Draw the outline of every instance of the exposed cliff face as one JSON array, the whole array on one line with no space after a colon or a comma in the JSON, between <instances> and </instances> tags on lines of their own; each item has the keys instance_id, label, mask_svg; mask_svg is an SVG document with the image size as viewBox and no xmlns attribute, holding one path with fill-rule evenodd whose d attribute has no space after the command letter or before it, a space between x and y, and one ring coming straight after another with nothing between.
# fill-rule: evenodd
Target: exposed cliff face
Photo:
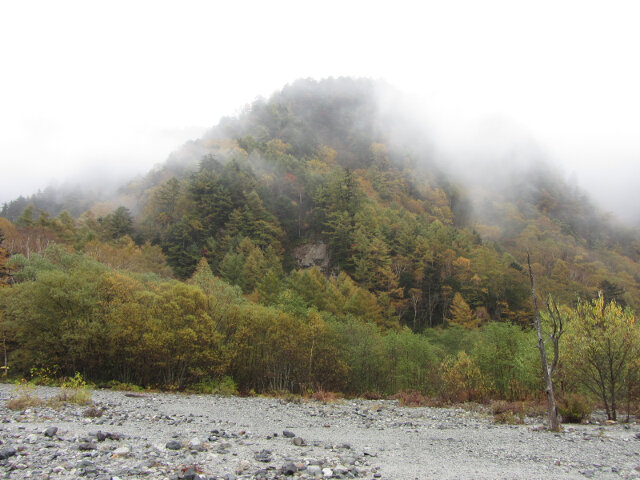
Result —
<instances>
[{"instance_id":1,"label":"exposed cliff face","mask_svg":"<svg viewBox=\"0 0 640 480\"><path fill-rule=\"evenodd\" d=\"M329 272L329 263L328 244L321 242L317 242L313 243L307 243L294 248L293 255L296 261L296 264L299 269L311 268L316 265L326 276Z\"/></svg>"}]
</instances>

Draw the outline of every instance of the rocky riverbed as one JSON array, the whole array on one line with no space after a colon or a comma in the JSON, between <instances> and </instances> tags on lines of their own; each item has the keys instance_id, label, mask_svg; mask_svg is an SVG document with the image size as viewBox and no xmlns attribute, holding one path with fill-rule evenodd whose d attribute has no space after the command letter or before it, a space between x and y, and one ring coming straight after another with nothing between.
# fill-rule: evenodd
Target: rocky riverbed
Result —
<instances>
[{"instance_id":1,"label":"rocky riverbed","mask_svg":"<svg viewBox=\"0 0 640 480\"><path fill-rule=\"evenodd\" d=\"M564 433L554 434L540 429L542 419L530 419L526 425L496 425L489 414L461 409L415 408L399 407L396 401L345 400L326 404L315 402L290 403L271 398L238 398L197 395L92 391L93 407L68 404L57 409L41 406L15 411L5 407L7 400L16 394L14 385L0 385L0 475L4 478L55 479L59 478L124 479L274 479L278 478L447 479L475 479L640 478L640 425L633 424L565 426ZM58 389L41 387L34 393L44 399L57 395Z\"/></svg>"}]
</instances>

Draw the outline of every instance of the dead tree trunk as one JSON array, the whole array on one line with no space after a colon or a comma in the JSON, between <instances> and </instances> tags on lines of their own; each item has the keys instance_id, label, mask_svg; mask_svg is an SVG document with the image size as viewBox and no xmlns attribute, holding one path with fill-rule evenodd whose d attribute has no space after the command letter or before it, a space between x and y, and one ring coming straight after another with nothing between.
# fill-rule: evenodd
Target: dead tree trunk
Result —
<instances>
[{"instance_id":1,"label":"dead tree trunk","mask_svg":"<svg viewBox=\"0 0 640 480\"><path fill-rule=\"evenodd\" d=\"M545 391L547 402L549 426L552 431L560 431L561 427L554 394L552 376L558 361L558 341L562 331L562 324L557 328L554 320L554 332L552 339L554 346L554 358L550 367L548 363L542 332L540 312L538 307L533 274L529 254L527 251L527 258L532 298L535 313L534 320L537 333L538 343L538 347L540 354L543 379L545 386Z\"/></svg>"}]
</instances>

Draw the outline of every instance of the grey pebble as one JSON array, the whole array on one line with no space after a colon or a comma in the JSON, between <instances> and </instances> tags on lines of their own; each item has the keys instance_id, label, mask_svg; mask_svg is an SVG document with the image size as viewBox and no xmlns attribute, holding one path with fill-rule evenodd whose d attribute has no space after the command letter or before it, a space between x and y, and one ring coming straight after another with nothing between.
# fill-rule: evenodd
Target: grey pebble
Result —
<instances>
[{"instance_id":1,"label":"grey pebble","mask_svg":"<svg viewBox=\"0 0 640 480\"><path fill-rule=\"evenodd\" d=\"M16 449L13 447L7 447L0 449L0 460L4 460L15 455L16 455Z\"/></svg>"},{"instance_id":2,"label":"grey pebble","mask_svg":"<svg viewBox=\"0 0 640 480\"><path fill-rule=\"evenodd\" d=\"M182 443L175 440L170 440L172 441L167 442L165 446L166 449L173 450L178 450L182 448Z\"/></svg>"}]
</instances>

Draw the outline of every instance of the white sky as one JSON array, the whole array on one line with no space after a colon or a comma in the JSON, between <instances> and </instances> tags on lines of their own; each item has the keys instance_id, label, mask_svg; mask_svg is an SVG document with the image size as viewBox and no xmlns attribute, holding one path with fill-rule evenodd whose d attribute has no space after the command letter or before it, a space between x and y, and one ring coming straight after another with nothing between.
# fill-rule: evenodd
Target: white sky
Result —
<instances>
[{"instance_id":1,"label":"white sky","mask_svg":"<svg viewBox=\"0 0 640 480\"><path fill-rule=\"evenodd\" d=\"M397 1L174 1L101 1L8 1L0 3L0 202L33 192L54 178L59 180L112 171L143 172L163 159L186 139L195 138L225 115L231 115L259 95L265 96L300 77L359 76L382 78L403 90L421 95L428 107L446 149L474 132L476 119L505 116L530 133L587 188L609 208L625 214L624 204L631 202L635 211L640 200L635 184L640 178L640 2L631 1Z\"/></svg>"}]
</instances>

